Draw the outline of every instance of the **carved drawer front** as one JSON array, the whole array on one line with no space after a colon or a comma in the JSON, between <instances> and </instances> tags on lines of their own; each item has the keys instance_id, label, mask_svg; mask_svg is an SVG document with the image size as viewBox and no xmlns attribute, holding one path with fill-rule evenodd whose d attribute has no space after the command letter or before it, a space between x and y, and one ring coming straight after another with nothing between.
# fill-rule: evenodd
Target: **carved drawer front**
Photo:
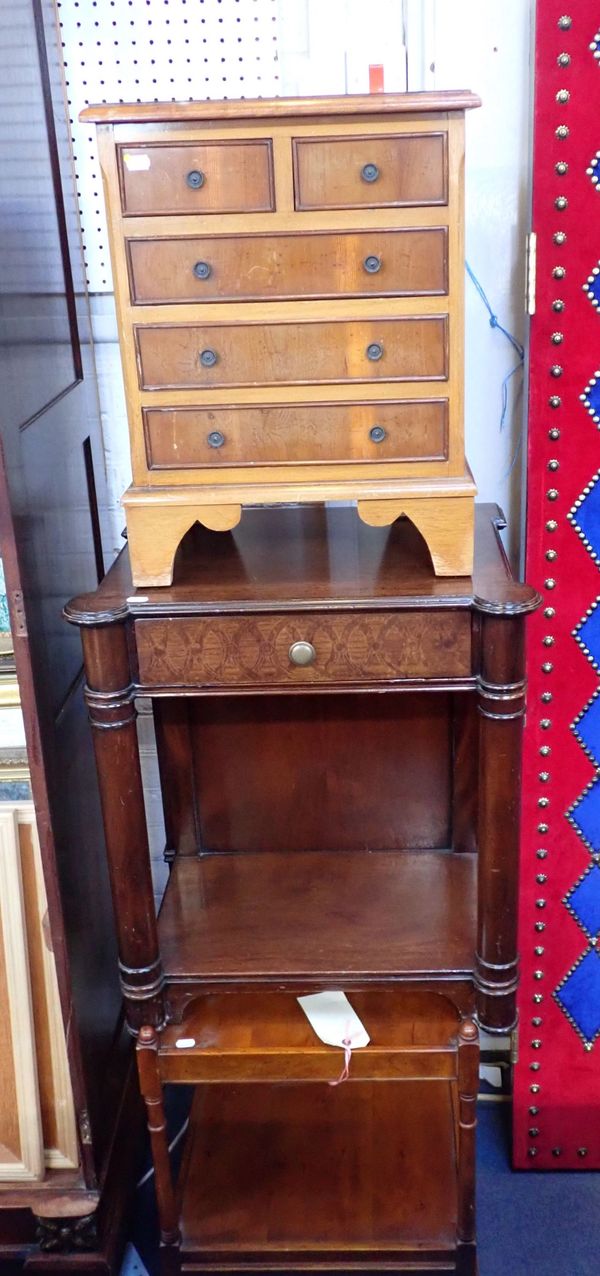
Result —
<instances>
[{"instance_id":1,"label":"carved drawer front","mask_svg":"<svg viewBox=\"0 0 600 1276\"><path fill-rule=\"evenodd\" d=\"M445 379L447 375L447 316L346 321L257 323L136 326L141 386L145 389L248 385L332 383L350 381Z\"/></svg>"},{"instance_id":2,"label":"carved drawer front","mask_svg":"<svg viewBox=\"0 0 600 1276\"><path fill-rule=\"evenodd\" d=\"M335 208L390 207L418 205L445 205L448 197L447 140L445 132L430 133L407 133L394 136L358 136L339 138L293 140L295 207L300 210Z\"/></svg>"},{"instance_id":3,"label":"carved drawer front","mask_svg":"<svg viewBox=\"0 0 600 1276\"><path fill-rule=\"evenodd\" d=\"M447 400L428 400L286 405L165 409L147 409L143 412L148 466L153 469L266 463L309 462L447 460Z\"/></svg>"},{"instance_id":4,"label":"carved drawer front","mask_svg":"<svg viewBox=\"0 0 600 1276\"><path fill-rule=\"evenodd\" d=\"M136 638L141 685L179 685L205 687L245 687L388 681L411 678L469 676L471 667L470 612L430 611L396 613L310 614L140 620L136 621Z\"/></svg>"},{"instance_id":5,"label":"carved drawer front","mask_svg":"<svg viewBox=\"0 0 600 1276\"><path fill-rule=\"evenodd\" d=\"M117 147L122 209L125 215L181 214L233 212L271 211L275 208L271 141L267 140L219 142L203 141L195 143L137 145Z\"/></svg>"},{"instance_id":6,"label":"carved drawer front","mask_svg":"<svg viewBox=\"0 0 600 1276\"><path fill-rule=\"evenodd\" d=\"M232 300L419 295L437 295L447 293L447 230L440 228L377 230L360 233L335 233L240 235L170 239L136 239L128 241L128 250L132 301L139 304Z\"/></svg>"}]
</instances>

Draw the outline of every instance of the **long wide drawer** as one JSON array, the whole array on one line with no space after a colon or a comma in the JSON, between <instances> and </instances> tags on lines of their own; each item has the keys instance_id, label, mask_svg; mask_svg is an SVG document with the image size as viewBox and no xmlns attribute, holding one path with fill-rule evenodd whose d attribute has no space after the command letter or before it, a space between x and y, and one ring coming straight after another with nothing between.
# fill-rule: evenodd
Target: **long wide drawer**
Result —
<instances>
[{"instance_id":1,"label":"long wide drawer","mask_svg":"<svg viewBox=\"0 0 600 1276\"><path fill-rule=\"evenodd\" d=\"M228 406L213 405L205 408L185 408L143 409L147 461L151 469L175 469L204 466L306 462L447 460L447 399L348 403Z\"/></svg>"},{"instance_id":2,"label":"long wide drawer","mask_svg":"<svg viewBox=\"0 0 600 1276\"><path fill-rule=\"evenodd\" d=\"M443 132L377 136L364 136L293 139L295 207L299 210L447 204L448 193L447 135Z\"/></svg>"},{"instance_id":3,"label":"long wide drawer","mask_svg":"<svg viewBox=\"0 0 600 1276\"><path fill-rule=\"evenodd\" d=\"M117 152L122 210L125 215L183 214L233 212L273 211L275 204L274 195L272 149L270 139L240 141L215 141L119 146Z\"/></svg>"},{"instance_id":4,"label":"long wide drawer","mask_svg":"<svg viewBox=\"0 0 600 1276\"><path fill-rule=\"evenodd\" d=\"M448 315L387 319L257 323L135 326L141 389L247 385L336 383L350 381L445 379L448 374Z\"/></svg>"},{"instance_id":5,"label":"long wide drawer","mask_svg":"<svg viewBox=\"0 0 600 1276\"><path fill-rule=\"evenodd\" d=\"M136 621L136 641L141 685L181 685L200 688L278 686L282 685L371 682L431 677L468 677L471 669L470 613L435 610L385 614L377 613L230 616L226 617L143 619Z\"/></svg>"},{"instance_id":6,"label":"long wide drawer","mask_svg":"<svg viewBox=\"0 0 600 1276\"><path fill-rule=\"evenodd\" d=\"M447 230L443 227L431 228L300 234L262 234L183 238L131 239L127 243L132 301L139 304L265 299L325 298L339 296L437 295L447 293Z\"/></svg>"}]
</instances>

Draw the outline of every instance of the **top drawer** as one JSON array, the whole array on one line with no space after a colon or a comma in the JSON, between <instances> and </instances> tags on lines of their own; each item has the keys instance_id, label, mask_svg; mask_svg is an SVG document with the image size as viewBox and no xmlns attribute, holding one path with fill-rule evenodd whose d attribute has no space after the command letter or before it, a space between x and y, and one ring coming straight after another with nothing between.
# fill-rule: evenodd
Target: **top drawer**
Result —
<instances>
[{"instance_id":1,"label":"top drawer","mask_svg":"<svg viewBox=\"0 0 600 1276\"><path fill-rule=\"evenodd\" d=\"M406 134L391 136L353 136L345 138L293 139L295 206L298 210L409 206L414 205L445 205L448 197L447 160L447 135L443 132Z\"/></svg>"},{"instance_id":2,"label":"top drawer","mask_svg":"<svg viewBox=\"0 0 600 1276\"><path fill-rule=\"evenodd\" d=\"M117 150L122 209L125 215L142 215L271 211L275 208L271 141L260 140L166 144L119 146Z\"/></svg>"}]
</instances>

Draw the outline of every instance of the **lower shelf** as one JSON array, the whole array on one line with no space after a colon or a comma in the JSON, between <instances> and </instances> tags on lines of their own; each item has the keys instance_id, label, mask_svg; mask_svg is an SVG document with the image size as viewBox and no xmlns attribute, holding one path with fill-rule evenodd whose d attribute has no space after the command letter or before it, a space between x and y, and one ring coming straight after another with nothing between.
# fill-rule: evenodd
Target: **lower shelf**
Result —
<instances>
[{"instance_id":1,"label":"lower shelf","mask_svg":"<svg viewBox=\"0 0 600 1276\"><path fill-rule=\"evenodd\" d=\"M238 1085L197 1087L181 1180L183 1194L181 1271L298 1269L312 1264L339 1270L352 1267L408 1271L456 1271L457 1181L456 1135L452 1083L446 1081L408 1082L347 1082L340 1085Z\"/></svg>"}]
</instances>

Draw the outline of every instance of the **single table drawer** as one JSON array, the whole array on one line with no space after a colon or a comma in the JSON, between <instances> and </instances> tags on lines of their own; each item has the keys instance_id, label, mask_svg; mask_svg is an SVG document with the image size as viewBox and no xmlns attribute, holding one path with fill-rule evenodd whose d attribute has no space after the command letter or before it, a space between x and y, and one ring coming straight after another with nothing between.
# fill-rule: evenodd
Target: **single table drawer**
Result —
<instances>
[{"instance_id":1,"label":"single table drawer","mask_svg":"<svg viewBox=\"0 0 600 1276\"><path fill-rule=\"evenodd\" d=\"M143 686L240 687L346 684L421 678L469 677L471 670L470 612L432 610L399 613L307 614L153 619L135 621L140 682Z\"/></svg>"},{"instance_id":2,"label":"single table drawer","mask_svg":"<svg viewBox=\"0 0 600 1276\"><path fill-rule=\"evenodd\" d=\"M205 466L307 462L447 460L447 399L352 403L263 405L170 409L145 409L143 413L147 460L151 469L176 469Z\"/></svg>"},{"instance_id":3,"label":"single table drawer","mask_svg":"<svg viewBox=\"0 0 600 1276\"><path fill-rule=\"evenodd\" d=\"M122 208L125 215L182 214L234 212L271 211L275 208L271 142L265 139L244 141L138 145L117 147Z\"/></svg>"},{"instance_id":4,"label":"single table drawer","mask_svg":"<svg viewBox=\"0 0 600 1276\"><path fill-rule=\"evenodd\" d=\"M293 139L295 206L298 210L426 205L446 205L448 197L447 135L443 132L317 139Z\"/></svg>"},{"instance_id":5,"label":"single table drawer","mask_svg":"<svg viewBox=\"0 0 600 1276\"><path fill-rule=\"evenodd\" d=\"M448 374L447 315L378 320L283 322L268 324L170 325L136 326L141 389L149 389L247 385L332 383L350 381L445 379Z\"/></svg>"},{"instance_id":6,"label":"single table drawer","mask_svg":"<svg viewBox=\"0 0 600 1276\"><path fill-rule=\"evenodd\" d=\"M447 293L447 230L439 228L387 231L377 230L361 233L329 233L222 236L174 239L136 239L128 241L131 297L136 304L235 300L418 295L437 295Z\"/></svg>"}]
</instances>

